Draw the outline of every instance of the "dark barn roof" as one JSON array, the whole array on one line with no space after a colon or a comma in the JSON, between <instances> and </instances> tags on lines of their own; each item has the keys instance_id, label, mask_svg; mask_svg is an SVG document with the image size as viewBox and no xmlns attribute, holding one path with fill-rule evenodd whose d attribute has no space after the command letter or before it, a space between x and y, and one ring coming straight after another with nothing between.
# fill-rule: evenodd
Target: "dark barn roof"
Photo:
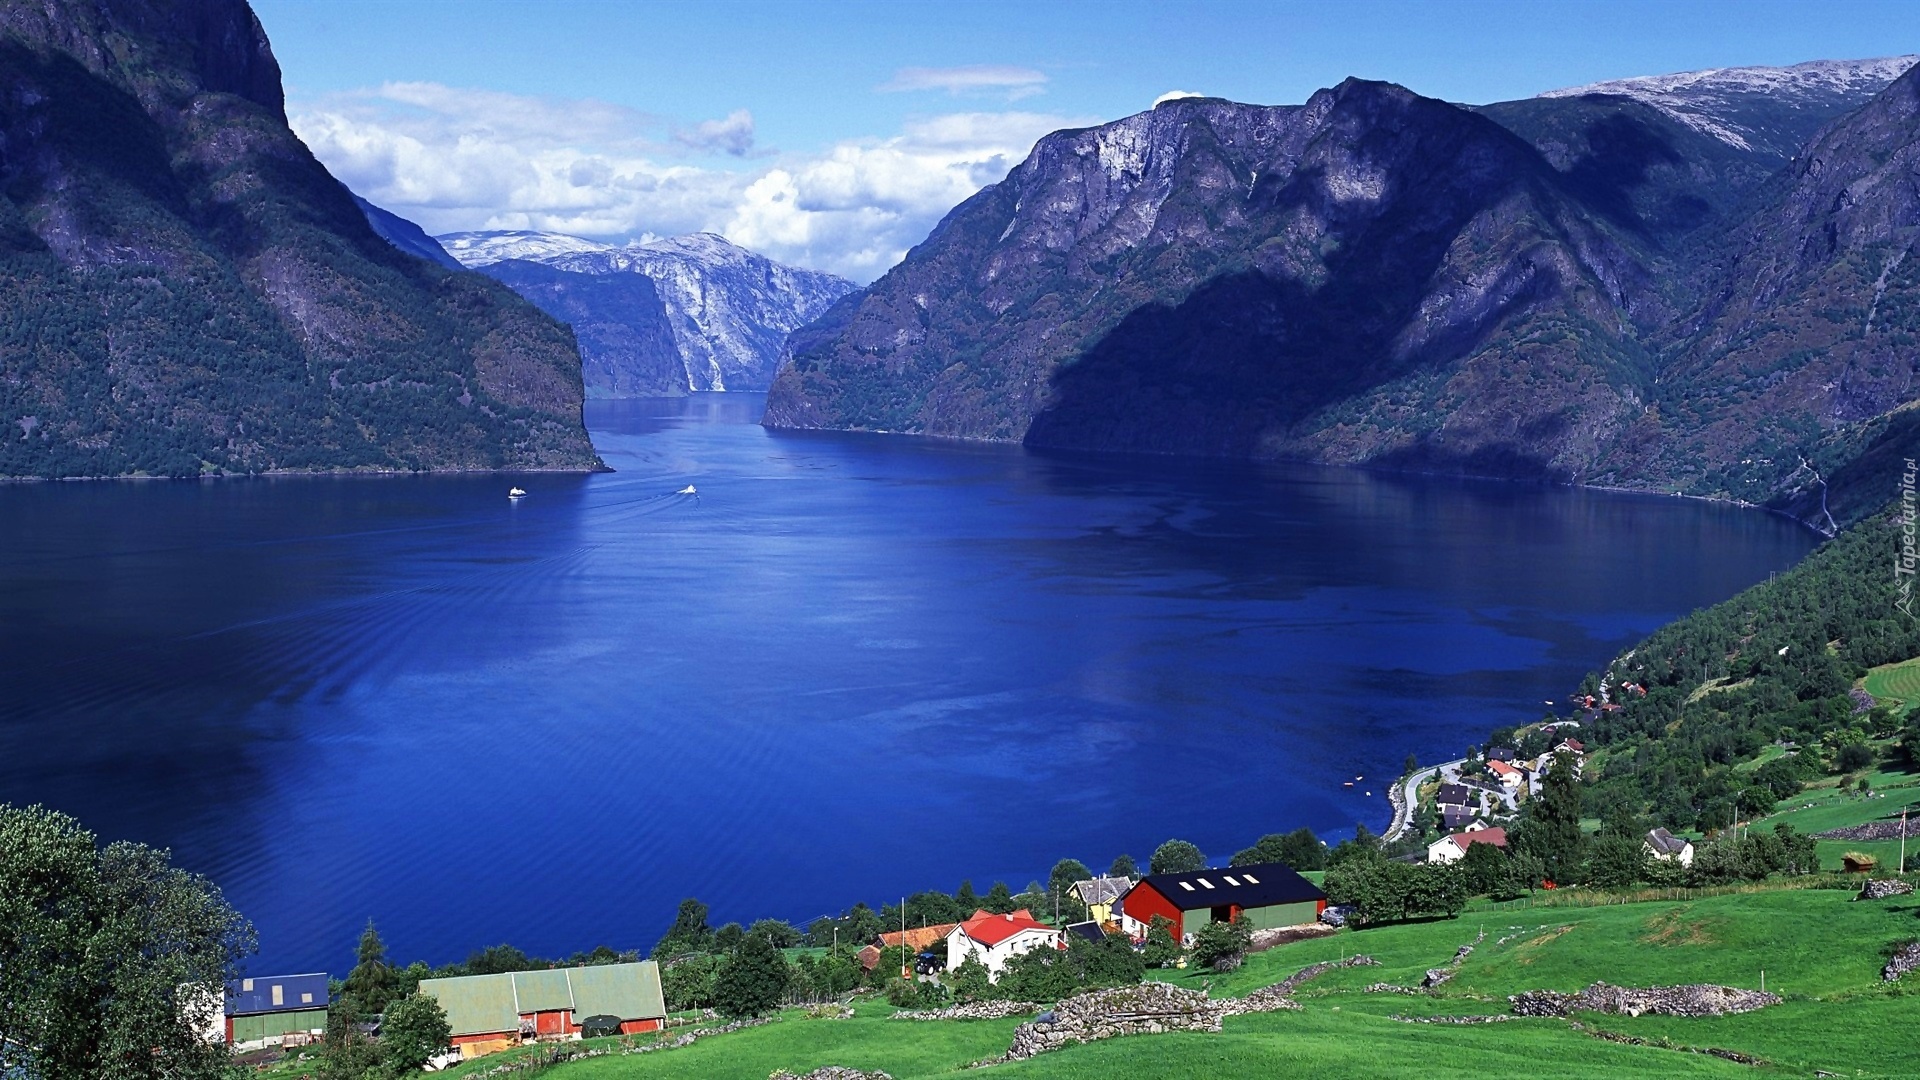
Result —
<instances>
[{"instance_id":1,"label":"dark barn roof","mask_svg":"<svg viewBox=\"0 0 1920 1080\"><path fill-rule=\"evenodd\" d=\"M226 1015L235 1016L264 1013L325 1009L329 1001L328 976L324 972L284 976L258 977L232 981L227 988ZM280 1000L276 1003L273 992L275 987L280 988Z\"/></svg>"},{"instance_id":2,"label":"dark barn roof","mask_svg":"<svg viewBox=\"0 0 1920 1080\"><path fill-rule=\"evenodd\" d=\"M1268 863L1176 874L1158 874L1145 876L1139 884L1150 886L1182 911L1228 905L1251 908L1324 900L1324 892L1283 863Z\"/></svg>"}]
</instances>

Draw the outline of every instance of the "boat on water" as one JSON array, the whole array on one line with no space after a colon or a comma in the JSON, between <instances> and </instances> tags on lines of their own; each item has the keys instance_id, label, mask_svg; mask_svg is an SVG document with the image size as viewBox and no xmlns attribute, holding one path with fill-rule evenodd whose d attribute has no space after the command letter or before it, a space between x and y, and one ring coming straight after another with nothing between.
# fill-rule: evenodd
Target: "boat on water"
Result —
<instances>
[{"instance_id":1,"label":"boat on water","mask_svg":"<svg viewBox=\"0 0 1920 1080\"><path fill-rule=\"evenodd\" d=\"M521 489L516 486L511 488L508 494L509 500L517 500L526 497L527 493L525 490Z\"/></svg>"},{"instance_id":2,"label":"boat on water","mask_svg":"<svg viewBox=\"0 0 1920 1080\"><path fill-rule=\"evenodd\" d=\"M689 484L688 486L676 492L675 494L688 495L698 494L694 485Z\"/></svg>"}]
</instances>

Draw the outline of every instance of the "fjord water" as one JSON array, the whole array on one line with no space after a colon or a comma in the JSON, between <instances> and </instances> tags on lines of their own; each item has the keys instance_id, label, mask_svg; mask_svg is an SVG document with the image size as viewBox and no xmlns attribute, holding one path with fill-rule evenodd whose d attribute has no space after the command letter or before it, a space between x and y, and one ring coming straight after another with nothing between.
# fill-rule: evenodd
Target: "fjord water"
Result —
<instances>
[{"instance_id":1,"label":"fjord water","mask_svg":"<svg viewBox=\"0 0 1920 1080\"><path fill-rule=\"evenodd\" d=\"M1500 724L1528 721L1639 634L1794 564L1816 539L1782 518L1686 500L1312 468L1080 457L884 436L768 433L757 426L759 395L700 395L686 400L590 403L588 421L612 474L48 484L0 487L0 802L60 808L105 835L172 847L178 863L214 878L262 934L255 970L345 970L357 930L373 917L399 958L443 962L503 940L538 953L652 945L685 895L711 902L714 920L811 917L861 901L1003 878L1016 890L1067 854L1097 866L1179 835L1222 859L1263 832L1308 824L1324 834L1387 824L1386 784L1409 752L1437 761Z\"/></svg>"}]
</instances>

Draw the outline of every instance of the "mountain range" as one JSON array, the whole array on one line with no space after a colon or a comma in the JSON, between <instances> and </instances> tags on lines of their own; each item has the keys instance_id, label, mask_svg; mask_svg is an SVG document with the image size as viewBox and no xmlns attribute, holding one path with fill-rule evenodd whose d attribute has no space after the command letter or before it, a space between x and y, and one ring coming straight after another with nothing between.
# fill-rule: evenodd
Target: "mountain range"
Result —
<instances>
[{"instance_id":1,"label":"mountain range","mask_svg":"<svg viewBox=\"0 0 1920 1080\"><path fill-rule=\"evenodd\" d=\"M502 281L552 315L571 324L579 336L589 397L627 397L725 390L765 390L771 384L787 334L814 319L856 286L835 275L778 264L710 232L615 246L564 234L522 231L448 233L437 240L453 259Z\"/></svg>"},{"instance_id":2,"label":"mountain range","mask_svg":"<svg viewBox=\"0 0 1920 1080\"><path fill-rule=\"evenodd\" d=\"M495 282L403 254L375 233L355 201L288 128L278 66L259 23L244 0L42 0L0 5L0 426L0 476L95 476L351 469L588 469L600 466L581 421L582 386L572 332Z\"/></svg>"},{"instance_id":3,"label":"mountain range","mask_svg":"<svg viewBox=\"0 0 1920 1080\"><path fill-rule=\"evenodd\" d=\"M1911 192L1916 76L1906 58L1633 79L1469 109L1388 84L1351 79L1292 107L1179 98L1111 124L1047 135L1007 177L962 203L896 268L793 335L766 412L769 426L865 429L1023 442L1042 447L1308 460L1685 492L1776 504L1822 526L1885 501L1880 465L1911 436L1920 380L1908 349L1915 269L1903 262L1920 220Z\"/></svg>"}]
</instances>

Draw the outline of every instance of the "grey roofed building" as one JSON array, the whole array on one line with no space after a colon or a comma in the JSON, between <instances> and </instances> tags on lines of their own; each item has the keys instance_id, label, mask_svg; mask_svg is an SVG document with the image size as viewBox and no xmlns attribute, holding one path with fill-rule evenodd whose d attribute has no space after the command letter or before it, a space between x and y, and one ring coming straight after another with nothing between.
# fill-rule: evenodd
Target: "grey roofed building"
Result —
<instances>
[{"instance_id":1,"label":"grey roofed building","mask_svg":"<svg viewBox=\"0 0 1920 1080\"><path fill-rule=\"evenodd\" d=\"M1464 831L1465 826L1472 824L1478 817L1477 810L1471 807L1447 805L1442 807L1442 817L1445 828L1450 832Z\"/></svg>"},{"instance_id":2,"label":"grey roofed building","mask_svg":"<svg viewBox=\"0 0 1920 1080\"><path fill-rule=\"evenodd\" d=\"M1104 939L1105 933L1100 924L1090 921L1068 924L1064 929L1067 934L1077 936L1093 942L1098 942Z\"/></svg>"},{"instance_id":3,"label":"grey roofed building","mask_svg":"<svg viewBox=\"0 0 1920 1080\"><path fill-rule=\"evenodd\" d=\"M1485 758L1489 761L1501 761L1511 763L1515 760L1516 755L1514 749L1503 747L1493 747L1486 751Z\"/></svg>"},{"instance_id":4,"label":"grey roofed building","mask_svg":"<svg viewBox=\"0 0 1920 1080\"><path fill-rule=\"evenodd\" d=\"M1663 858L1671 858L1679 854L1692 844L1689 840L1676 836L1662 826L1647 833L1646 844L1655 856Z\"/></svg>"},{"instance_id":5,"label":"grey roofed building","mask_svg":"<svg viewBox=\"0 0 1920 1080\"><path fill-rule=\"evenodd\" d=\"M1133 885L1132 879L1122 876L1103 876L1075 882L1069 889L1084 904L1090 906L1105 903L1110 904L1126 893Z\"/></svg>"},{"instance_id":6,"label":"grey roofed building","mask_svg":"<svg viewBox=\"0 0 1920 1080\"><path fill-rule=\"evenodd\" d=\"M1474 789L1462 783L1445 783L1439 788L1434 799L1438 805L1466 806L1477 803L1479 797Z\"/></svg>"}]
</instances>

